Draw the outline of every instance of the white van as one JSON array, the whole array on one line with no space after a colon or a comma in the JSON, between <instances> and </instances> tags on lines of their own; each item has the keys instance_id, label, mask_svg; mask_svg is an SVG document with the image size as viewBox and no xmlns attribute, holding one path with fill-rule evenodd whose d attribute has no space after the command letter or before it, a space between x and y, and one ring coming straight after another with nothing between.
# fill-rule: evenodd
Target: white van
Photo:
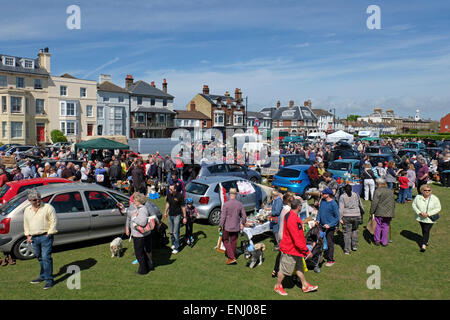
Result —
<instances>
[{"instance_id":1,"label":"white van","mask_svg":"<svg viewBox=\"0 0 450 320\"><path fill-rule=\"evenodd\" d=\"M310 133L307 137L307 140L310 141L315 141L321 139L326 139L326 134L323 132L312 132L314 133Z\"/></svg>"}]
</instances>

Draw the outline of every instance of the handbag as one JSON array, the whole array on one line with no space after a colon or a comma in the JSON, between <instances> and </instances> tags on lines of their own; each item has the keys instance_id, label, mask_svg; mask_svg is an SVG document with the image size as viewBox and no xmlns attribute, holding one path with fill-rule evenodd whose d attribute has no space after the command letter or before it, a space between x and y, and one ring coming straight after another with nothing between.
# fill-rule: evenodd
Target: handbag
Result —
<instances>
[{"instance_id":1,"label":"handbag","mask_svg":"<svg viewBox=\"0 0 450 320\"><path fill-rule=\"evenodd\" d=\"M376 223L374 215L372 214L369 219L367 226L367 229L373 236L375 231L376 225Z\"/></svg>"},{"instance_id":2,"label":"handbag","mask_svg":"<svg viewBox=\"0 0 450 320\"><path fill-rule=\"evenodd\" d=\"M431 221L435 222L440 218L439 214L435 214L431 216L428 216L428 217ZM431 199L431 196L430 199L429 198L427 205L426 212L428 215L428 211L429 203Z\"/></svg>"},{"instance_id":3,"label":"handbag","mask_svg":"<svg viewBox=\"0 0 450 320\"><path fill-rule=\"evenodd\" d=\"M154 230L156 224L155 221L156 216L150 216L147 221L147 224L143 227L135 223L134 222L134 226L135 230L136 230L142 234L145 235Z\"/></svg>"}]
</instances>

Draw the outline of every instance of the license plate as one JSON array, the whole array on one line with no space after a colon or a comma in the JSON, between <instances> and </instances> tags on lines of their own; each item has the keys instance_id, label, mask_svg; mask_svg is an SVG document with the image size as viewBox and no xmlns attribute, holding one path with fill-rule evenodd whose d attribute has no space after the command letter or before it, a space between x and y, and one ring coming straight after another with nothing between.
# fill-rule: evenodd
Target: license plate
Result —
<instances>
[{"instance_id":1,"label":"license plate","mask_svg":"<svg viewBox=\"0 0 450 320\"><path fill-rule=\"evenodd\" d=\"M287 188L285 187L280 187L280 190L283 191L287 191Z\"/></svg>"}]
</instances>

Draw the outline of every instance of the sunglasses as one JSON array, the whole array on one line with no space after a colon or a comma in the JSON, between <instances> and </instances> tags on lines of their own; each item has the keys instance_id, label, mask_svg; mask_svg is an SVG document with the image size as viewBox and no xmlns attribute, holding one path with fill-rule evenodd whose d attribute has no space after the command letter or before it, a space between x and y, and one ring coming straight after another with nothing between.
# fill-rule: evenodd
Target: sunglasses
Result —
<instances>
[{"instance_id":1,"label":"sunglasses","mask_svg":"<svg viewBox=\"0 0 450 320\"><path fill-rule=\"evenodd\" d=\"M425 192L431 192L431 190L422 190Z\"/></svg>"},{"instance_id":2,"label":"sunglasses","mask_svg":"<svg viewBox=\"0 0 450 320\"><path fill-rule=\"evenodd\" d=\"M38 201L41 201L41 199L33 199L29 201L35 202Z\"/></svg>"}]
</instances>

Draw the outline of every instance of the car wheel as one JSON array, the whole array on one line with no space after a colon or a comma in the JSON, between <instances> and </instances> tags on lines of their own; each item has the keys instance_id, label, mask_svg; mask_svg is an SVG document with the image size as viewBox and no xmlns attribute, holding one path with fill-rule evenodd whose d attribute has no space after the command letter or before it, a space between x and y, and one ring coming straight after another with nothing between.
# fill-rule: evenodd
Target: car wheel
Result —
<instances>
[{"instance_id":1,"label":"car wheel","mask_svg":"<svg viewBox=\"0 0 450 320\"><path fill-rule=\"evenodd\" d=\"M35 258L35 254L31 243L28 243L26 238L21 238L21 239L17 241L13 247L12 253L17 259L24 260L29 260Z\"/></svg>"},{"instance_id":2,"label":"car wheel","mask_svg":"<svg viewBox=\"0 0 450 320\"><path fill-rule=\"evenodd\" d=\"M218 225L220 221L221 209L219 208L214 208L209 215L208 220L211 225Z\"/></svg>"}]
</instances>

